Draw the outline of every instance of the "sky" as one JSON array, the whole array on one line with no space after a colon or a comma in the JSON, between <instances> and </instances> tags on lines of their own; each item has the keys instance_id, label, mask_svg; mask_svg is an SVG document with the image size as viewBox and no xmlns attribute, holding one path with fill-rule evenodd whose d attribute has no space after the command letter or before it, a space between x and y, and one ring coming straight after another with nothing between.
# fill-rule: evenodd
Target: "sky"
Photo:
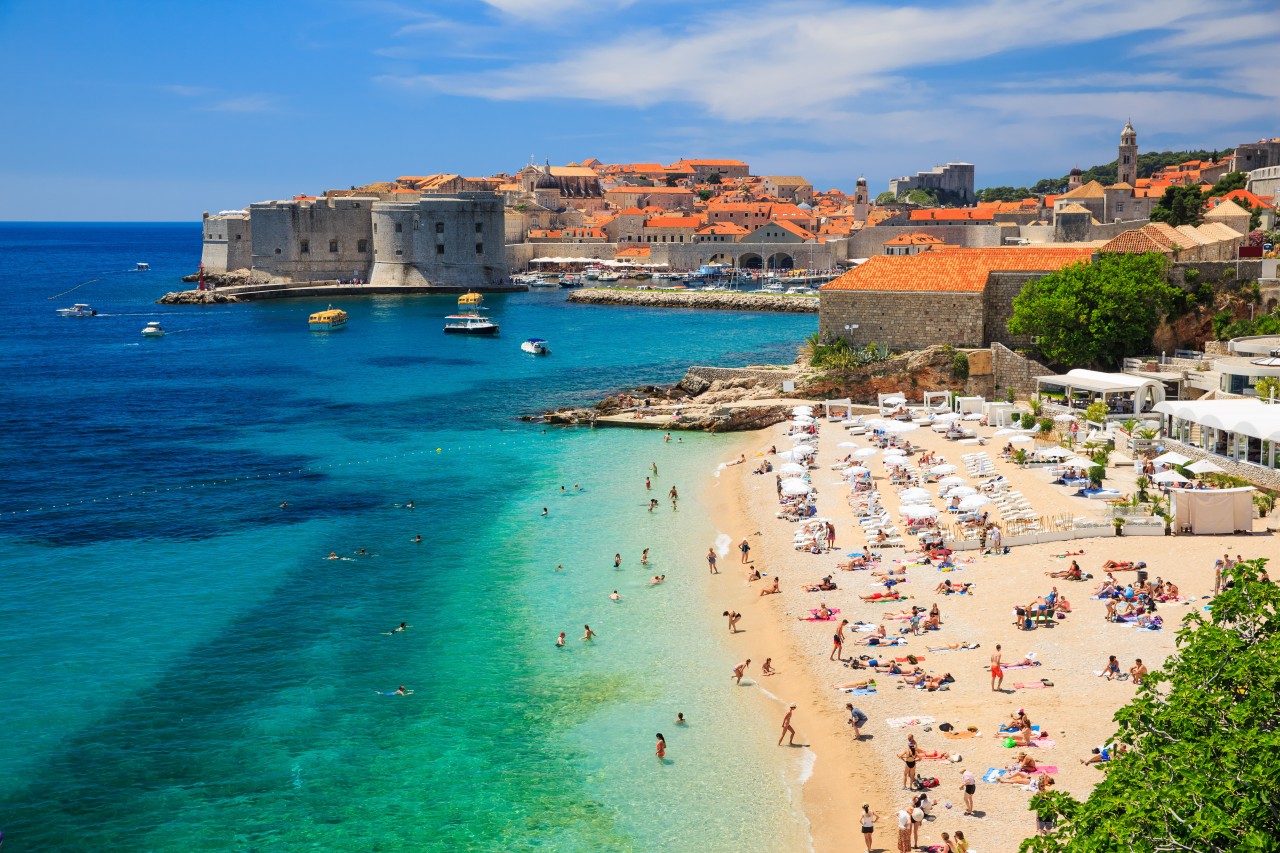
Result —
<instances>
[{"instance_id":1,"label":"sky","mask_svg":"<svg viewBox=\"0 0 1280 853\"><path fill-rule=\"evenodd\" d=\"M742 158L756 174L802 174L820 189L851 189L861 174L878 194L891 178L957 160L976 164L977 186L1020 185L1115 159L1121 126L1132 118L1141 150L1221 149L1280 134L1280 89L1274 64L1280 21L1275 0L1211 3L1206 0L966 0L893 4L837 0L429 0L222 0L210 2L0 0L0 61L7 132L0 134L0 220L180 221L258 201L440 171L483 176L543 161L670 162L683 158Z\"/></svg>"}]
</instances>

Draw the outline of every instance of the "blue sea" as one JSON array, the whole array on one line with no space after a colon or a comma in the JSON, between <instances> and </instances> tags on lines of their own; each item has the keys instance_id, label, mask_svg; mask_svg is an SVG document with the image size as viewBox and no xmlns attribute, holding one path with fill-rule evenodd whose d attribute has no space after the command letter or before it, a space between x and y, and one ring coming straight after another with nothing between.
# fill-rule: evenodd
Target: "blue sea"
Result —
<instances>
[{"instance_id":1,"label":"blue sea","mask_svg":"<svg viewBox=\"0 0 1280 853\"><path fill-rule=\"evenodd\" d=\"M457 297L353 298L336 303L352 316L341 333L309 333L305 317L327 303L307 299L197 308L152 304L198 262L200 225L101 224L0 224L0 292L10 320L0 342L0 703L0 823L6 851L793 850L807 845L793 761L771 749L775 728L727 678L734 659L708 590L703 553L717 533L695 499L734 439L691 434L669 444L650 431L548 428L519 421L518 415L591 400L620 387L677 380L689 364L729 365L791 358L815 316L650 310L567 305L563 290L490 297L485 304L503 328L498 339L459 339L440 330ZM676 484L683 501L647 512L646 474L659 498ZM517 347L529 335L548 338L554 355L536 359ZM74 302L90 303L100 315L80 320L54 314ZM139 330L158 319L170 334L145 340ZM668 762L654 757L654 733L666 734ZM599 638L578 640L588 622Z\"/></svg>"}]
</instances>

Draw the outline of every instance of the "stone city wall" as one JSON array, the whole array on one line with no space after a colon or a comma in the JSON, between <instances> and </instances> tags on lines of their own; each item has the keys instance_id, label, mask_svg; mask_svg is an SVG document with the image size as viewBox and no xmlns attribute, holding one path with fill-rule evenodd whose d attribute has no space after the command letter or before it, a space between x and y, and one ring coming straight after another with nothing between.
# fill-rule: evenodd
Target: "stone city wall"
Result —
<instances>
[{"instance_id":1,"label":"stone city wall","mask_svg":"<svg viewBox=\"0 0 1280 853\"><path fill-rule=\"evenodd\" d=\"M949 245L972 248L982 248L997 247L1001 245L1003 231L1007 230L995 225L965 225L947 226L920 224L912 225L876 226L865 228L850 236L848 241L847 258L867 258L884 254L884 242L902 234L923 233L939 238Z\"/></svg>"},{"instance_id":2,"label":"stone city wall","mask_svg":"<svg viewBox=\"0 0 1280 853\"><path fill-rule=\"evenodd\" d=\"M911 293L882 291L823 290L821 294L820 332L823 336L842 337L858 348L875 342L896 349L921 349L938 344L948 344L960 348L982 347L984 343L984 298L982 292Z\"/></svg>"},{"instance_id":3,"label":"stone city wall","mask_svg":"<svg viewBox=\"0 0 1280 853\"><path fill-rule=\"evenodd\" d=\"M992 363L993 395L997 398L1003 398L1007 389L1012 388L1017 398L1026 400L1037 391L1036 377L1055 374L1053 370L1042 364L1010 349L1001 343L995 342L990 345Z\"/></svg>"}]
</instances>

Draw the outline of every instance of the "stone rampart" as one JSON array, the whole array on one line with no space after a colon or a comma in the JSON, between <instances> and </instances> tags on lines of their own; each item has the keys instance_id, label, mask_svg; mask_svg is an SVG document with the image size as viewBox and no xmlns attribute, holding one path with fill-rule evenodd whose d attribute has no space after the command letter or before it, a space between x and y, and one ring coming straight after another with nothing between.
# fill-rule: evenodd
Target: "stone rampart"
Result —
<instances>
[{"instance_id":1,"label":"stone rampart","mask_svg":"<svg viewBox=\"0 0 1280 853\"><path fill-rule=\"evenodd\" d=\"M982 292L940 292L918 293L887 291L823 290L820 297L822 305L820 331L823 336L842 337L858 348L875 342L896 349L923 349L934 344L948 344L960 348L978 348L984 345L984 298Z\"/></svg>"},{"instance_id":2,"label":"stone rampart","mask_svg":"<svg viewBox=\"0 0 1280 853\"><path fill-rule=\"evenodd\" d=\"M996 397L1003 397L1007 389L1012 388L1017 397L1023 399L1028 398L1037 391L1036 377L1055 374L1053 370L1038 362L1012 350L1000 343L991 343L993 388Z\"/></svg>"},{"instance_id":3,"label":"stone rampart","mask_svg":"<svg viewBox=\"0 0 1280 853\"><path fill-rule=\"evenodd\" d=\"M582 304L613 305L637 307L656 307L778 312L787 313L817 313L819 305L817 298L811 296L770 294L751 292L708 292L692 290L676 291L638 291L603 288L586 288L572 291L567 301Z\"/></svg>"}]
</instances>

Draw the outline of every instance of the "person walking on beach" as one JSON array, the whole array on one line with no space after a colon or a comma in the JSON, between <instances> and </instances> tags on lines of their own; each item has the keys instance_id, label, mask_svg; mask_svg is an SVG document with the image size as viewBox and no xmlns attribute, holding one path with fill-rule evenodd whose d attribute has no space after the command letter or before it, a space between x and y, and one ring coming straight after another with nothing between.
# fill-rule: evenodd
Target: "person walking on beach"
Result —
<instances>
[{"instance_id":1,"label":"person walking on beach","mask_svg":"<svg viewBox=\"0 0 1280 853\"><path fill-rule=\"evenodd\" d=\"M916 778L916 764L919 759L918 753L918 749L913 736L909 736L908 748L898 755L899 759L904 762L903 781L902 785L903 789L909 790L914 783Z\"/></svg>"},{"instance_id":2,"label":"person walking on beach","mask_svg":"<svg viewBox=\"0 0 1280 853\"><path fill-rule=\"evenodd\" d=\"M830 522L826 522L826 534L827 550L829 551L833 549L835 544L835 526Z\"/></svg>"},{"instance_id":3,"label":"person walking on beach","mask_svg":"<svg viewBox=\"0 0 1280 853\"><path fill-rule=\"evenodd\" d=\"M845 626L849 624L849 619L842 620L833 636L833 648L828 660L834 660L838 659L843 661L843 657L842 653L844 641L844 634Z\"/></svg>"},{"instance_id":4,"label":"person walking on beach","mask_svg":"<svg viewBox=\"0 0 1280 853\"><path fill-rule=\"evenodd\" d=\"M909 810L904 809L899 811L897 815L898 823L898 833L897 850L901 853L910 853L911 849L911 814Z\"/></svg>"},{"instance_id":5,"label":"person walking on beach","mask_svg":"<svg viewBox=\"0 0 1280 853\"><path fill-rule=\"evenodd\" d=\"M665 757L666 745L664 737L661 733L656 733L656 755L661 762Z\"/></svg>"},{"instance_id":6,"label":"person walking on beach","mask_svg":"<svg viewBox=\"0 0 1280 853\"><path fill-rule=\"evenodd\" d=\"M1001 645L997 644L994 652L991 657L992 692L997 691L1001 689L1004 673L1002 667Z\"/></svg>"},{"instance_id":7,"label":"person walking on beach","mask_svg":"<svg viewBox=\"0 0 1280 853\"><path fill-rule=\"evenodd\" d=\"M721 614L728 618L729 633L737 633L738 629L735 627L741 618L741 614L735 611L726 610Z\"/></svg>"},{"instance_id":8,"label":"person walking on beach","mask_svg":"<svg viewBox=\"0 0 1280 853\"><path fill-rule=\"evenodd\" d=\"M974 807L973 796L976 790L976 780L973 773L967 769L961 771L962 780L961 789L964 793L963 798L965 810L963 815L972 815L974 811Z\"/></svg>"},{"instance_id":9,"label":"person walking on beach","mask_svg":"<svg viewBox=\"0 0 1280 853\"><path fill-rule=\"evenodd\" d=\"M749 555L751 548L748 541L745 537L740 544L739 549L741 553L741 563L745 564L750 562Z\"/></svg>"},{"instance_id":10,"label":"person walking on beach","mask_svg":"<svg viewBox=\"0 0 1280 853\"><path fill-rule=\"evenodd\" d=\"M792 717L797 707L793 702L790 706L782 721L782 731L779 738L778 745L781 745L783 738L790 734L789 745L794 746L794 740L795 730L791 723Z\"/></svg>"},{"instance_id":11,"label":"person walking on beach","mask_svg":"<svg viewBox=\"0 0 1280 853\"><path fill-rule=\"evenodd\" d=\"M708 551L706 558L709 566L709 574L718 574L717 563L717 557L713 546Z\"/></svg>"},{"instance_id":12,"label":"person walking on beach","mask_svg":"<svg viewBox=\"0 0 1280 853\"><path fill-rule=\"evenodd\" d=\"M752 660L748 658L734 668L732 678L735 678L735 683L740 686L741 680Z\"/></svg>"},{"instance_id":13,"label":"person walking on beach","mask_svg":"<svg viewBox=\"0 0 1280 853\"><path fill-rule=\"evenodd\" d=\"M868 853L872 850L872 842L875 823L879 820L879 814L871 810L868 803L863 803L860 817L861 829Z\"/></svg>"}]
</instances>

